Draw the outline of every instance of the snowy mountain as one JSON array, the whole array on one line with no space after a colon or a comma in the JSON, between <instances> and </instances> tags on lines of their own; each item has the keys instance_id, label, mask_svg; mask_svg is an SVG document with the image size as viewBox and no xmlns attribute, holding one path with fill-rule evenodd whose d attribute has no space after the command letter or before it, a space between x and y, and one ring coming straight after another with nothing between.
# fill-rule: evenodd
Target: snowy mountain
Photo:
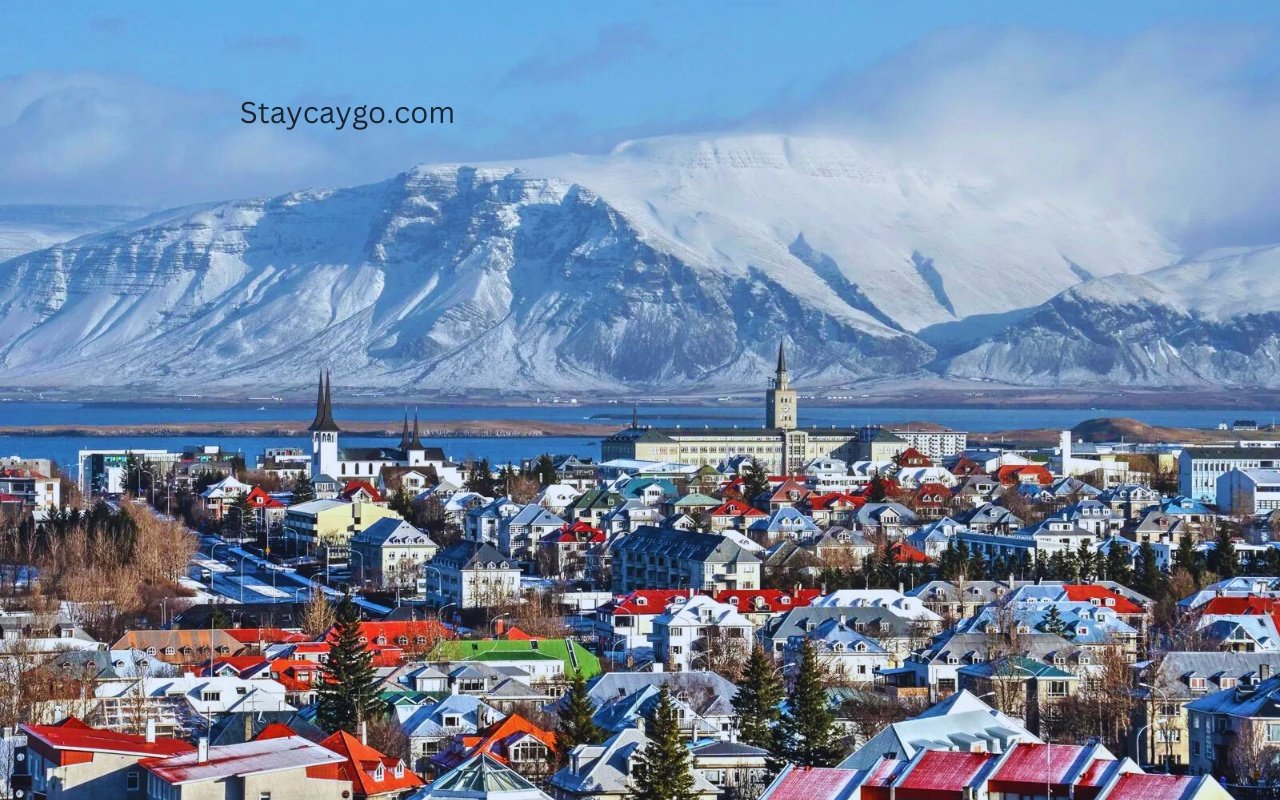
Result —
<instances>
[{"instance_id":1,"label":"snowy mountain","mask_svg":"<svg viewBox=\"0 0 1280 800\"><path fill-rule=\"evenodd\" d=\"M137 208L110 206L0 205L0 262L30 252L48 247L80 236L105 230L141 218L147 211Z\"/></svg>"},{"instance_id":2,"label":"snowy mountain","mask_svg":"<svg viewBox=\"0 0 1280 800\"><path fill-rule=\"evenodd\" d=\"M978 377L1019 384L1059 384L1081 382L1096 384L1152 386L1193 386L1207 384L1280 387L1280 247L1272 247L1210 254L1195 262L1183 263L1139 275L1118 275L1086 282L1056 296L1014 324L949 363L945 374L968 378Z\"/></svg>"},{"instance_id":3,"label":"snowy mountain","mask_svg":"<svg viewBox=\"0 0 1280 800\"><path fill-rule=\"evenodd\" d=\"M935 360L935 348L914 334L1037 305L1084 279L1142 271L1173 261L1169 246L1143 222L1106 209L1012 192L991 183L881 162L844 141L759 136L714 139L676 138L630 142L607 156L542 159L502 165L421 167L377 184L170 211L0 263L0 380L28 386L80 385L86 380L146 392L308 386L318 365L332 366L341 385L378 388L468 390L758 388L780 337L793 344L792 373L807 385L847 385L867 378L920 373Z\"/></svg>"}]
</instances>

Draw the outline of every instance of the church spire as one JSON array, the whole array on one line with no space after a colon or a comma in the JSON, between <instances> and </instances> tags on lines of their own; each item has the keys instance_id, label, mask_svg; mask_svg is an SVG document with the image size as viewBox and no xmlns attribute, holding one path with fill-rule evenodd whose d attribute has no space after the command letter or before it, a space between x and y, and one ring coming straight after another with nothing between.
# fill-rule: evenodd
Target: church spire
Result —
<instances>
[{"instance_id":1,"label":"church spire","mask_svg":"<svg viewBox=\"0 0 1280 800\"><path fill-rule=\"evenodd\" d=\"M402 435L399 446L400 450L407 450L410 444L407 407L405 408L402 430Z\"/></svg>"},{"instance_id":2,"label":"church spire","mask_svg":"<svg viewBox=\"0 0 1280 800\"><path fill-rule=\"evenodd\" d=\"M424 450L425 448L421 441L420 436L419 418L417 409L415 408L412 432L412 437L410 441L410 449L417 450Z\"/></svg>"},{"instance_id":3,"label":"church spire","mask_svg":"<svg viewBox=\"0 0 1280 800\"><path fill-rule=\"evenodd\" d=\"M780 377L787 372L787 368L784 345L784 340L780 340L778 349L777 372Z\"/></svg>"},{"instance_id":4,"label":"church spire","mask_svg":"<svg viewBox=\"0 0 1280 800\"><path fill-rule=\"evenodd\" d=\"M316 415L308 430L312 432L322 431L333 432L340 431L332 416L331 379L327 372L322 372L318 391Z\"/></svg>"}]
</instances>

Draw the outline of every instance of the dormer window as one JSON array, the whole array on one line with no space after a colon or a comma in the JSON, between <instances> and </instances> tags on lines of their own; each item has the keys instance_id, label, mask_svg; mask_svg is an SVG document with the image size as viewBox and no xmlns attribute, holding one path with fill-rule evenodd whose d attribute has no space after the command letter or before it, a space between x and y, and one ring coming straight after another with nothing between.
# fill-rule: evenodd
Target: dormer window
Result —
<instances>
[{"instance_id":1,"label":"dormer window","mask_svg":"<svg viewBox=\"0 0 1280 800\"><path fill-rule=\"evenodd\" d=\"M1188 679L1189 687L1194 691L1204 691L1207 687L1207 683L1205 678L1201 676L1193 676Z\"/></svg>"},{"instance_id":2,"label":"dormer window","mask_svg":"<svg viewBox=\"0 0 1280 800\"><path fill-rule=\"evenodd\" d=\"M380 781L384 780L385 776L385 769L383 765L379 764L374 771L373 775L374 781Z\"/></svg>"},{"instance_id":3,"label":"dormer window","mask_svg":"<svg viewBox=\"0 0 1280 800\"><path fill-rule=\"evenodd\" d=\"M1105 605L1110 607L1115 605L1115 599L1110 597L1105 599Z\"/></svg>"},{"instance_id":4,"label":"dormer window","mask_svg":"<svg viewBox=\"0 0 1280 800\"><path fill-rule=\"evenodd\" d=\"M1088 628L1083 626L1078 626L1076 630L1077 635L1082 636L1087 635L1089 632Z\"/></svg>"},{"instance_id":5,"label":"dormer window","mask_svg":"<svg viewBox=\"0 0 1280 800\"><path fill-rule=\"evenodd\" d=\"M1237 683L1237 679L1233 676L1227 676L1225 675L1220 677L1218 681L1219 687L1223 689L1234 688Z\"/></svg>"}]
</instances>

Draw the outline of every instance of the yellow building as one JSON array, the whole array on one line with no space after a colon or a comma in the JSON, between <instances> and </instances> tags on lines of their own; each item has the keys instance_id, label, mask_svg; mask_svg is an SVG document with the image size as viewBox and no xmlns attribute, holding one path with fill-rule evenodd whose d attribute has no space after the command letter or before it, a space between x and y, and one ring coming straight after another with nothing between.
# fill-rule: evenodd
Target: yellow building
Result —
<instances>
[{"instance_id":1,"label":"yellow building","mask_svg":"<svg viewBox=\"0 0 1280 800\"><path fill-rule=\"evenodd\" d=\"M351 538L381 519L388 518L401 519L396 512L379 505L358 501L354 502L332 499L320 499L289 507L286 512L284 524L286 536L314 545L318 543L331 547L346 547Z\"/></svg>"}]
</instances>

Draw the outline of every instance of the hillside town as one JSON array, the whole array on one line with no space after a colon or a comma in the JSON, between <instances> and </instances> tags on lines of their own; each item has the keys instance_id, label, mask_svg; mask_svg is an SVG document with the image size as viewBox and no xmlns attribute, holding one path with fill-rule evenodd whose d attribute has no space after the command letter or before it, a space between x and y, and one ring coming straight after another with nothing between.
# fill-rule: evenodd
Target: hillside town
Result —
<instances>
[{"instance_id":1,"label":"hillside town","mask_svg":"<svg viewBox=\"0 0 1280 800\"><path fill-rule=\"evenodd\" d=\"M1206 800L1273 796L1280 786L1280 535L1280 449L1241 420L1216 443L1084 443L1065 430L1055 448L1009 449L929 424L806 429L780 344L760 428L630 425L603 440L599 459L549 453L519 464L455 463L422 439L418 417L406 411L399 440L377 447L344 447L329 375L319 378L308 446L270 449L252 463L216 445L81 451L75 482L39 452L5 457L0 475L0 760L4 798L584 800L1009 800Z\"/></svg>"}]
</instances>

